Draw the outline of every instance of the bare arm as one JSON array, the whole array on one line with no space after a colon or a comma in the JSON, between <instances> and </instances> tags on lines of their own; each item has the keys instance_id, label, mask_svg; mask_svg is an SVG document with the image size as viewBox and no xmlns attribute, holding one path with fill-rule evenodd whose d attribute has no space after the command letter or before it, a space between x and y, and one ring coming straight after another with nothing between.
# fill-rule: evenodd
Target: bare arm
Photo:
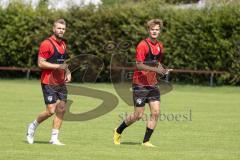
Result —
<instances>
[{"instance_id":1,"label":"bare arm","mask_svg":"<svg viewBox=\"0 0 240 160\"><path fill-rule=\"evenodd\" d=\"M68 66L65 70L66 72L65 78L65 82L70 82L71 80L71 73L69 69L68 70Z\"/></svg>"},{"instance_id":2,"label":"bare arm","mask_svg":"<svg viewBox=\"0 0 240 160\"><path fill-rule=\"evenodd\" d=\"M138 70L151 71L156 72L156 67L152 67L144 64L143 62L136 62L136 66Z\"/></svg>"},{"instance_id":3,"label":"bare arm","mask_svg":"<svg viewBox=\"0 0 240 160\"><path fill-rule=\"evenodd\" d=\"M142 62L136 62L136 66L139 70L150 71L156 72L160 74L166 74L167 72L167 70L163 68L160 62L159 63L157 67L153 67L146 65Z\"/></svg>"},{"instance_id":4,"label":"bare arm","mask_svg":"<svg viewBox=\"0 0 240 160\"><path fill-rule=\"evenodd\" d=\"M42 69L66 69L67 68L67 64L55 64L45 61L47 60L41 57L38 57L38 67Z\"/></svg>"}]
</instances>

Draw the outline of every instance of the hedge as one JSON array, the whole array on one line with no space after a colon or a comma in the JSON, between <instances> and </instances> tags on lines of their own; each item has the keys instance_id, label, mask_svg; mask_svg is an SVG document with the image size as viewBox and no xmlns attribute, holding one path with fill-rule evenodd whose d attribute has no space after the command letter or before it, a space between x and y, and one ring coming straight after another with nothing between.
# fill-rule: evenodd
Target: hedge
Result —
<instances>
[{"instance_id":1,"label":"hedge","mask_svg":"<svg viewBox=\"0 0 240 160\"><path fill-rule=\"evenodd\" d=\"M104 61L104 67L97 81L110 81L109 76L109 68L111 57L113 53L120 53L126 56L129 60L133 60L135 47L140 40L147 36L145 25L146 21L152 18L162 18L165 26L161 34L160 40L164 43L165 49L165 53L164 64L173 68L204 70L217 70L226 71L230 74L216 77L217 84L240 84L240 75L239 71L240 67L240 14L238 5L231 5L219 7L210 7L203 9L181 9L166 4L162 1L158 3L155 0L133 5L126 5L104 6L97 9L93 6L82 8L74 7L67 11L48 10L47 8L42 6L34 10L30 7L19 4L11 5L6 9L0 9L0 66L7 66L30 67L36 67L37 52L39 44L46 37L51 35L52 24L55 19L61 17L67 19L68 27L65 38L67 39L69 53L72 57L77 55L86 54L95 55ZM184 76L179 75L172 77L172 81L181 81L198 83L202 83L206 81L206 77L190 75ZM126 50L116 49L108 52L104 47L109 41L118 44L126 41L131 43L131 47Z\"/></svg>"}]
</instances>

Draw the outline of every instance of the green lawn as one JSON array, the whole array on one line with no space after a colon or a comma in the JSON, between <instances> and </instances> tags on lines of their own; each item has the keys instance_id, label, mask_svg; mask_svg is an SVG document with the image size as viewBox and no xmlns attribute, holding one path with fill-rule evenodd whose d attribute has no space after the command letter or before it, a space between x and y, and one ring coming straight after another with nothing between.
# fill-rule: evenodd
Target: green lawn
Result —
<instances>
[{"instance_id":1,"label":"green lawn","mask_svg":"<svg viewBox=\"0 0 240 160\"><path fill-rule=\"evenodd\" d=\"M27 160L83 160L87 159L92 160L103 160L107 159L112 160L156 160L160 159L169 160L228 160L240 160L240 87L206 87L181 85L175 85L173 91L161 97L162 101L161 107L162 114L169 115L185 115L186 119L172 120L171 118L160 121L151 139L152 143L158 146L157 148L145 148L140 145L145 131L145 121L141 120L126 130L123 134L122 145L116 146L112 144L112 131L121 121L122 116L132 111L132 107L127 106L121 99L118 106L112 111L98 118L89 121L75 122L64 121L60 135L60 140L66 144L66 146L55 146L47 144L50 138L52 121L49 119L39 126L35 138L36 143L32 145L27 144L25 140L26 125L35 118L38 113L45 109L43 101L41 89L38 81L16 80L0 80L0 104L1 109L0 116L0 160L22 159ZM76 103L72 107L72 112L89 111L102 101L91 98L80 96L68 96ZM104 90L115 94L111 84L82 84L81 85ZM191 111L191 120L190 117L190 109Z\"/></svg>"}]
</instances>

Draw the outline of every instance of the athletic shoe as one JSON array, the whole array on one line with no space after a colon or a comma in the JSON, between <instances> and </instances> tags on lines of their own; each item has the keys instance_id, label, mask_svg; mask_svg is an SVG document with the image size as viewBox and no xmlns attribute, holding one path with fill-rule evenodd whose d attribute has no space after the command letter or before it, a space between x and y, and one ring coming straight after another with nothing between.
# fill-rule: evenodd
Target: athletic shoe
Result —
<instances>
[{"instance_id":1,"label":"athletic shoe","mask_svg":"<svg viewBox=\"0 0 240 160\"><path fill-rule=\"evenodd\" d=\"M156 147L156 146L152 144L148 141L144 143L142 143L142 146L149 147Z\"/></svg>"},{"instance_id":2,"label":"athletic shoe","mask_svg":"<svg viewBox=\"0 0 240 160\"><path fill-rule=\"evenodd\" d=\"M35 128L33 124L31 122L28 126L27 130L27 134L26 138L27 136L27 141L29 144L33 144L34 142L34 138Z\"/></svg>"},{"instance_id":3,"label":"athletic shoe","mask_svg":"<svg viewBox=\"0 0 240 160\"><path fill-rule=\"evenodd\" d=\"M114 129L113 142L115 145L120 145L121 134L117 133L117 129Z\"/></svg>"},{"instance_id":4,"label":"athletic shoe","mask_svg":"<svg viewBox=\"0 0 240 160\"><path fill-rule=\"evenodd\" d=\"M50 140L50 142L49 143L53 145L57 145L62 146L66 144L61 143L58 139L56 140L52 141L54 140Z\"/></svg>"}]
</instances>

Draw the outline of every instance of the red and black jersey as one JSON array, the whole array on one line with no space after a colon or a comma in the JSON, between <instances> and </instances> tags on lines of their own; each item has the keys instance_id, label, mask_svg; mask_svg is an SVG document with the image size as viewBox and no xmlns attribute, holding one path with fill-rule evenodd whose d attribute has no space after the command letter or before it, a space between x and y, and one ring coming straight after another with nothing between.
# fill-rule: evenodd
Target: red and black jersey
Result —
<instances>
[{"instance_id":1,"label":"red and black jersey","mask_svg":"<svg viewBox=\"0 0 240 160\"><path fill-rule=\"evenodd\" d=\"M142 62L147 65L152 66L156 66L158 62L160 62L163 56L163 45L162 43L157 41L158 42L153 43L150 38L148 38L146 39L141 41L138 45L136 49L136 62ZM135 69L133 76L133 80L132 83L134 84L146 86L153 85L157 84L156 72L150 71L146 71Z\"/></svg>"},{"instance_id":2,"label":"red and black jersey","mask_svg":"<svg viewBox=\"0 0 240 160\"><path fill-rule=\"evenodd\" d=\"M67 59L66 46L65 42L64 41L60 41L60 42L55 39L54 36L52 36L42 42L40 46L38 56L44 58L48 62L56 64L62 64ZM55 69L57 70L49 69L42 69L41 79L41 83L44 84L64 84L65 82L64 77L65 79L65 71L61 69Z\"/></svg>"}]
</instances>

